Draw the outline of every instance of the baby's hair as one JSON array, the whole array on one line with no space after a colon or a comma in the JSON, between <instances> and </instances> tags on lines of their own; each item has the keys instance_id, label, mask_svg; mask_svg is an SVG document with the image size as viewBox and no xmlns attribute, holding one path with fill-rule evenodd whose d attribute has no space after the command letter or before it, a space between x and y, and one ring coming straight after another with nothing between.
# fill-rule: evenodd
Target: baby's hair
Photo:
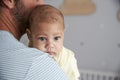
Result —
<instances>
[{"instance_id":1,"label":"baby's hair","mask_svg":"<svg viewBox=\"0 0 120 80\"><path fill-rule=\"evenodd\" d=\"M50 23L61 22L59 23L63 24L63 29L64 27L64 17L60 10L59 10L56 8L50 5L44 4L46 5L40 5L36 7L35 6L35 10L34 8L31 14L30 13L29 22L29 26L30 28L32 24L36 24L37 21L37 25L39 21L39 23L44 22Z\"/></svg>"}]
</instances>

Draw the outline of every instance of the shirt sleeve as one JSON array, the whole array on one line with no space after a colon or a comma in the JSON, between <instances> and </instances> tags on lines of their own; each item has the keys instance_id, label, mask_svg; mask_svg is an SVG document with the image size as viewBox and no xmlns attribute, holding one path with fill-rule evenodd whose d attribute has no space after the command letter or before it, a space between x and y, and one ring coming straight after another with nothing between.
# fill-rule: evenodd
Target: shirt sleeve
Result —
<instances>
[{"instance_id":1,"label":"shirt sleeve","mask_svg":"<svg viewBox=\"0 0 120 80\"><path fill-rule=\"evenodd\" d=\"M39 57L33 61L33 62L29 70L28 69L28 74L27 72L26 76L24 80L68 80L65 74L55 61L50 57L46 56L41 56Z\"/></svg>"},{"instance_id":2,"label":"shirt sleeve","mask_svg":"<svg viewBox=\"0 0 120 80\"><path fill-rule=\"evenodd\" d=\"M70 80L79 80L80 76L79 70L77 65L77 61L73 52L74 51L69 50L71 49L63 48L63 50L61 54L62 56L61 60L60 58L61 62L60 60L61 64L60 62L62 68L65 72L67 75L69 79Z\"/></svg>"},{"instance_id":3,"label":"shirt sleeve","mask_svg":"<svg viewBox=\"0 0 120 80\"><path fill-rule=\"evenodd\" d=\"M71 58L70 63L71 61L71 67L73 72L72 73L74 77L72 78L76 78L71 80L79 80L80 76L77 64L77 61L74 55L72 55Z\"/></svg>"}]
</instances>

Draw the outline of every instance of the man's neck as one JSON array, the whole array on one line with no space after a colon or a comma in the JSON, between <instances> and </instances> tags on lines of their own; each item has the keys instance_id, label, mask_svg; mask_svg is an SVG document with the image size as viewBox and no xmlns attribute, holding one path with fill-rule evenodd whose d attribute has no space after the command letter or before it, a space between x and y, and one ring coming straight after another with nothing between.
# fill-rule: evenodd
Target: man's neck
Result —
<instances>
[{"instance_id":1,"label":"man's neck","mask_svg":"<svg viewBox=\"0 0 120 80\"><path fill-rule=\"evenodd\" d=\"M14 16L12 15L11 15L10 11L6 8L2 9L1 8L0 17L0 30L5 30L13 34L15 38L19 40L21 36L20 32L17 21L16 20Z\"/></svg>"}]
</instances>

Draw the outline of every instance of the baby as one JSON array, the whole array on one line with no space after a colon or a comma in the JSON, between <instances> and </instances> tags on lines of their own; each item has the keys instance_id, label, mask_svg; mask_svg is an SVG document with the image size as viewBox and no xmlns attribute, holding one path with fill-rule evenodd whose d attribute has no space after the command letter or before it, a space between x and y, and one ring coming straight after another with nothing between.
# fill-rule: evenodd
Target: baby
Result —
<instances>
[{"instance_id":1,"label":"baby","mask_svg":"<svg viewBox=\"0 0 120 80\"><path fill-rule=\"evenodd\" d=\"M45 52L49 54L53 57L55 61L57 61L60 66L67 75L69 79L70 80L79 80L79 76L80 76L77 65L77 62L74 56L74 53L70 50L66 48L63 46L64 36L65 28L64 21L64 17L62 13L57 9L54 7L50 5L39 5L41 6L37 6L32 12L29 19L29 28L27 29L27 33L29 41L30 41L29 46L29 47L33 47Z\"/></svg>"}]
</instances>

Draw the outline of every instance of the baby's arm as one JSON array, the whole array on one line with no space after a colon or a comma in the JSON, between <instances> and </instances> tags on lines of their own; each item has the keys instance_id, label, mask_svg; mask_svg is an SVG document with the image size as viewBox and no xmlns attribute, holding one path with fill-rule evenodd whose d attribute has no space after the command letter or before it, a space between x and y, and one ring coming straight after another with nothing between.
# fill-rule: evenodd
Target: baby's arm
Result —
<instances>
[{"instance_id":1,"label":"baby's arm","mask_svg":"<svg viewBox=\"0 0 120 80\"><path fill-rule=\"evenodd\" d=\"M77 61L74 55L74 53L71 57L71 67L73 71L72 71L75 79L73 80L79 80L80 76L77 64Z\"/></svg>"}]
</instances>

